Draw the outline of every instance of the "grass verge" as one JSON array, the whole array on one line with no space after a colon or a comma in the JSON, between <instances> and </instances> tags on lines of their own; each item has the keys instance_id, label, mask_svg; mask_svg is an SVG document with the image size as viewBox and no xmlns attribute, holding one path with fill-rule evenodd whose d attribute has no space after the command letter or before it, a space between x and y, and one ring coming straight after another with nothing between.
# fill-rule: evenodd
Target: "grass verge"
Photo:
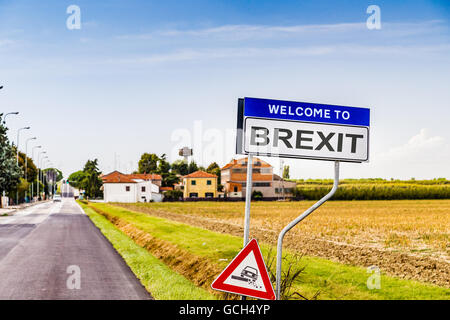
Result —
<instances>
[{"instance_id":1,"label":"grass verge","mask_svg":"<svg viewBox=\"0 0 450 320\"><path fill-rule=\"evenodd\" d=\"M450 299L450 290L446 288L411 280L404 280L384 275L381 275L381 290L368 290L366 283L370 275L364 268L333 262L325 259L305 256L301 259L306 267L305 271L294 285L293 290L300 292L303 296L312 297L318 291L320 291L319 299ZM226 266L241 248L243 239L233 236L219 233L138 212L128 210L108 204L98 203L92 203L91 207L106 213L111 221L126 223L150 235L154 239L170 244L182 251L200 259L207 259L219 270ZM260 244L265 257L269 250L269 245ZM175 264L167 263L172 267L181 262L175 260ZM288 256L294 254L288 250L284 250ZM201 270L196 271L201 274Z\"/></svg>"},{"instance_id":2,"label":"grass verge","mask_svg":"<svg viewBox=\"0 0 450 320\"><path fill-rule=\"evenodd\" d=\"M183 276L172 270L160 260L152 255L119 230L108 220L83 203L79 202L83 209L93 222L101 231L127 263L133 272L155 299L166 300L206 300L215 299L216 297L207 291L195 285Z\"/></svg>"}]
</instances>

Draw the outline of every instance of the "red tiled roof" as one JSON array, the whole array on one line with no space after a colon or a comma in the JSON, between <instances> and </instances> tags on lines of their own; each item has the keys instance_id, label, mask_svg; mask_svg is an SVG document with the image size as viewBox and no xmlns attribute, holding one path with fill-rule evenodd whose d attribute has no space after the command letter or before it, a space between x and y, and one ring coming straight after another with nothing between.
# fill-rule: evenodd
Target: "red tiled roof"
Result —
<instances>
[{"instance_id":1,"label":"red tiled roof","mask_svg":"<svg viewBox=\"0 0 450 320\"><path fill-rule=\"evenodd\" d=\"M203 171L197 171L190 174L184 176L183 178L217 178L217 176L213 174L208 173Z\"/></svg>"},{"instance_id":2,"label":"red tiled roof","mask_svg":"<svg viewBox=\"0 0 450 320\"><path fill-rule=\"evenodd\" d=\"M111 173L103 176L101 178L104 184L105 183L136 183L136 182L126 175L121 173L117 171L115 171Z\"/></svg>"},{"instance_id":3,"label":"red tiled roof","mask_svg":"<svg viewBox=\"0 0 450 320\"><path fill-rule=\"evenodd\" d=\"M244 165L248 160L248 156L247 158L237 159L239 160L234 159L223 167L221 170L223 170L234 167L243 167L243 163ZM253 167L272 167L270 164L256 157L253 157ZM260 165L258 166L255 165L256 162L260 162Z\"/></svg>"},{"instance_id":4,"label":"red tiled roof","mask_svg":"<svg viewBox=\"0 0 450 320\"><path fill-rule=\"evenodd\" d=\"M173 190L173 188L171 187L160 187L160 189L159 187L160 191L166 191Z\"/></svg>"},{"instance_id":5,"label":"red tiled roof","mask_svg":"<svg viewBox=\"0 0 450 320\"><path fill-rule=\"evenodd\" d=\"M124 174L118 171L114 171L110 173L101 177L103 183L135 183L137 182L133 179L152 180L162 180L162 176L155 174Z\"/></svg>"},{"instance_id":6,"label":"red tiled roof","mask_svg":"<svg viewBox=\"0 0 450 320\"><path fill-rule=\"evenodd\" d=\"M127 176L131 177L133 179L152 180L162 180L162 176L157 174L131 174Z\"/></svg>"}]
</instances>

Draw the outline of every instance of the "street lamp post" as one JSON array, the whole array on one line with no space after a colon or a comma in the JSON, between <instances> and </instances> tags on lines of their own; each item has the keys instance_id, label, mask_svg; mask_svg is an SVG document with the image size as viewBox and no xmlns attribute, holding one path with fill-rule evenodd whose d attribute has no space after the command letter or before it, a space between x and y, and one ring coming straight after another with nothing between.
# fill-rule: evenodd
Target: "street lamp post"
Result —
<instances>
[{"instance_id":1,"label":"street lamp post","mask_svg":"<svg viewBox=\"0 0 450 320\"><path fill-rule=\"evenodd\" d=\"M45 164L45 168L46 168L45 170L51 169L51 162L47 156L47 158ZM44 183L44 185L46 180L47 184L49 184L48 172L50 172L51 171L47 171L44 176L44 174L43 173ZM50 193L50 189L48 185L47 188L47 192Z\"/></svg>"},{"instance_id":2,"label":"street lamp post","mask_svg":"<svg viewBox=\"0 0 450 320\"><path fill-rule=\"evenodd\" d=\"M38 148L42 148L42 146L36 146L32 148L32 157L33 161L35 161L34 152L34 150ZM34 193L34 180L31 186L31 197L33 200ZM37 164L36 162L35 165Z\"/></svg>"},{"instance_id":3,"label":"street lamp post","mask_svg":"<svg viewBox=\"0 0 450 320\"><path fill-rule=\"evenodd\" d=\"M19 145L20 131L24 130L28 130L31 128L29 127L23 127L19 129L18 128L17 135L17 144L16 149L17 157L16 162L17 160L17 167L19 164ZM16 192L16 205L20 204L19 203L18 189Z\"/></svg>"},{"instance_id":4,"label":"street lamp post","mask_svg":"<svg viewBox=\"0 0 450 320\"><path fill-rule=\"evenodd\" d=\"M25 161L25 172L24 177L25 175L25 180L27 183L27 164L28 160L27 162L28 156L28 142L34 140L38 139L35 137L31 137L33 138L29 138L26 140L26 144ZM26 190L25 197L27 197L27 192Z\"/></svg>"},{"instance_id":5,"label":"street lamp post","mask_svg":"<svg viewBox=\"0 0 450 320\"><path fill-rule=\"evenodd\" d=\"M44 193L45 196L45 191L46 175L45 177L44 172L41 168L41 180L43 184L43 188L45 189L42 190ZM41 166L39 167L43 168L45 164L44 160L47 160L48 162L48 157L46 154L41 160Z\"/></svg>"},{"instance_id":6,"label":"street lamp post","mask_svg":"<svg viewBox=\"0 0 450 320\"><path fill-rule=\"evenodd\" d=\"M6 113L3 119L3 123L6 124L6 117L9 115L17 115L20 113L18 112L8 112L10 113Z\"/></svg>"},{"instance_id":7,"label":"street lamp post","mask_svg":"<svg viewBox=\"0 0 450 320\"><path fill-rule=\"evenodd\" d=\"M20 131L24 130L28 130L31 128L29 127L23 127L19 129L18 128L17 135L17 143L16 147L17 155L17 166L19 163L19 145Z\"/></svg>"},{"instance_id":8,"label":"street lamp post","mask_svg":"<svg viewBox=\"0 0 450 320\"><path fill-rule=\"evenodd\" d=\"M51 173L50 178L51 176L50 182L51 186L50 185L49 188L50 196L53 196L54 192L54 185L56 178L56 174L53 163L50 160L48 163L50 167L51 171ZM50 188L50 186L51 187L51 191Z\"/></svg>"},{"instance_id":9,"label":"street lamp post","mask_svg":"<svg viewBox=\"0 0 450 320\"><path fill-rule=\"evenodd\" d=\"M38 154L38 172L37 183L38 181L37 186L37 198L38 196L37 200L39 201L40 194L39 193L40 176L40 160L41 162L40 158L41 154L45 154L47 152L45 151L40 151Z\"/></svg>"}]
</instances>

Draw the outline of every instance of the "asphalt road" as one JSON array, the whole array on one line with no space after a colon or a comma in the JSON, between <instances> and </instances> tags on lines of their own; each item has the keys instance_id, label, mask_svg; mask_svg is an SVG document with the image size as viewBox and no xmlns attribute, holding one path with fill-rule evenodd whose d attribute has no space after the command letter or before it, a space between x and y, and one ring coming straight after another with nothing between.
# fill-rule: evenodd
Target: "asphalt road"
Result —
<instances>
[{"instance_id":1,"label":"asphalt road","mask_svg":"<svg viewBox=\"0 0 450 320\"><path fill-rule=\"evenodd\" d=\"M120 256L105 237L99 231L73 199L64 198L62 202L41 204L21 211L10 217L0 217L0 299L38 299L121 300L130 299L134 300L151 299L151 297Z\"/></svg>"}]
</instances>

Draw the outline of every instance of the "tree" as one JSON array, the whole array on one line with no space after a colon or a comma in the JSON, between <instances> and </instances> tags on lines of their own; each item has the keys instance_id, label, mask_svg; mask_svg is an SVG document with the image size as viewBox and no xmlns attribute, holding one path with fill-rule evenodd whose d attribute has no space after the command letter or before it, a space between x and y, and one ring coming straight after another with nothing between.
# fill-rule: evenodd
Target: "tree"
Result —
<instances>
[{"instance_id":1,"label":"tree","mask_svg":"<svg viewBox=\"0 0 450 320\"><path fill-rule=\"evenodd\" d=\"M38 169L31 158L27 157L27 166L26 164L27 170L27 180L28 182L32 182L36 180L38 173ZM19 167L23 170L21 171L25 172L25 154L19 151Z\"/></svg>"},{"instance_id":2,"label":"tree","mask_svg":"<svg viewBox=\"0 0 450 320\"><path fill-rule=\"evenodd\" d=\"M160 159L156 154L143 153L139 161L138 166L138 172L142 174L146 174L157 173L158 169L158 163Z\"/></svg>"},{"instance_id":3,"label":"tree","mask_svg":"<svg viewBox=\"0 0 450 320\"><path fill-rule=\"evenodd\" d=\"M207 167L206 172L214 174L213 173L213 171L217 169L219 169L220 171L220 169L219 165L215 162L212 163Z\"/></svg>"},{"instance_id":4,"label":"tree","mask_svg":"<svg viewBox=\"0 0 450 320\"><path fill-rule=\"evenodd\" d=\"M290 179L290 167L287 165L283 167L283 171L282 175L283 179Z\"/></svg>"},{"instance_id":5,"label":"tree","mask_svg":"<svg viewBox=\"0 0 450 320\"><path fill-rule=\"evenodd\" d=\"M59 169L53 168L48 168L42 171L45 173L46 173L49 178L50 176L55 179L53 180L56 182L57 182L61 181L63 178L62 170L61 172ZM30 163L28 159L28 161L28 166Z\"/></svg>"},{"instance_id":6,"label":"tree","mask_svg":"<svg viewBox=\"0 0 450 320\"><path fill-rule=\"evenodd\" d=\"M188 174L198 171L199 169L195 161L193 160L189 163L188 168Z\"/></svg>"},{"instance_id":7,"label":"tree","mask_svg":"<svg viewBox=\"0 0 450 320\"><path fill-rule=\"evenodd\" d=\"M172 168L172 172L183 176L188 174L188 165L186 161L182 160L178 160L174 162L173 162L171 166Z\"/></svg>"},{"instance_id":8,"label":"tree","mask_svg":"<svg viewBox=\"0 0 450 320\"><path fill-rule=\"evenodd\" d=\"M172 187L176 184L179 183L180 179L177 174L174 173L174 172L171 172L167 173L163 173L162 176L162 186L165 187Z\"/></svg>"},{"instance_id":9,"label":"tree","mask_svg":"<svg viewBox=\"0 0 450 320\"><path fill-rule=\"evenodd\" d=\"M98 168L98 159L88 160L85 165L83 171L86 177L82 180L81 187L85 190L85 194L89 197L94 198L102 196L102 192L100 189L102 185L102 181L99 177L101 173Z\"/></svg>"},{"instance_id":10,"label":"tree","mask_svg":"<svg viewBox=\"0 0 450 320\"><path fill-rule=\"evenodd\" d=\"M157 173L162 175L164 174L168 174L170 172L171 166L169 162L164 159L166 158L160 158L158 165Z\"/></svg>"},{"instance_id":11,"label":"tree","mask_svg":"<svg viewBox=\"0 0 450 320\"><path fill-rule=\"evenodd\" d=\"M17 162L13 147L11 145L6 134L8 129L4 126L3 119L3 114L0 114L0 207L2 207L1 198L3 192L9 192L13 188L14 188L20 183L20 179L23 173L19 166L17 166Z\"/></svg>"},{"instance_id":12,"label":"tree","mask_svg":"<svg viewBox=\"0 0 450 320\"><path fill-rule=\"evenodd\" d=\"M83 181L86 177L86 174L83 172L85 171L79 170L81 171L77 171L71 174L68 179L71 186L78 189L82 189L82 185Z\"/></svg>"},{"instance_id":13,"label":"tree","mask_svg":"<svg viewBox=\"0 0 450 320\"><path fill-rule=\"evenodd\" d=\"M215 162L214 162L210 164L206 170L208 173L216 175L218 178L217 182L218 186L218 190L220 191L224 188L223 187L221 184L221 169L217 163Z\"/></svg>"}]
</instances>

